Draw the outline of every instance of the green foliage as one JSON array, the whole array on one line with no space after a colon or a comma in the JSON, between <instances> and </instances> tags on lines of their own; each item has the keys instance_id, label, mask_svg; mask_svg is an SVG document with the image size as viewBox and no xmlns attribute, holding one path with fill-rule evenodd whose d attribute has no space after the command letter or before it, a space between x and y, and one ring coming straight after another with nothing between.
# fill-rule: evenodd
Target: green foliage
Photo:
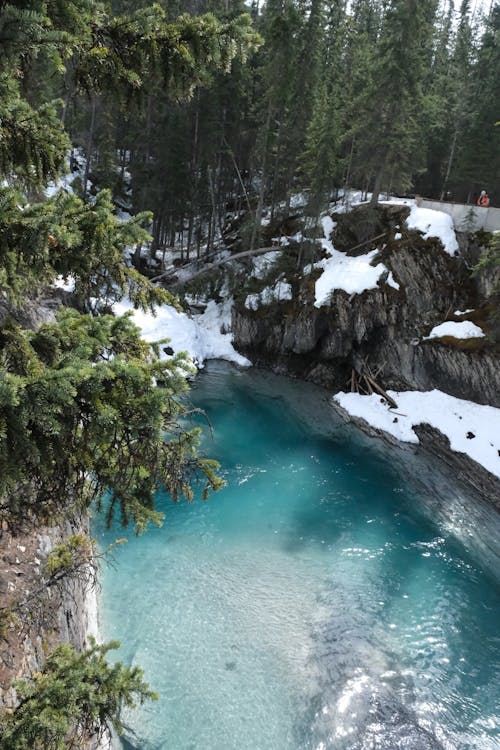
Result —
<instances>
[{"instance_id":1,"label":"green foliage","mask_svg":"<svg viewBox=\"0 0 500 750\"><path fill-rule=\"evenodd\" d=\"M358 145L357 159L362 163L366 174L375 176L374 195L375 201L381 188L407 191L411 187L413 175L424 167L424 125L426 110L424 91L427 47L436 10L436 0L392 0L388 4L381 30L366 77L365 84L354 107L358 119L353 129Z\"/></svg>"},{"instance_id":2,"label":"green foliage","mask_svg":"<svg viewBox=\"0 0 500 750\"><path fill-rule=\"evenodd\" d=\"M14 77L0 68L0 177L15 173L18 180L28 185L39 186L56 177L63 169L65 153L69 147L69 139L62 129L55 104L50 102L35 109L21 97Z\"/></svg>"},{"instance_id":3,"label":"green foliage","mask_svg":"<svg viewBox=\"0 0 500 750\"><path fill-rule=\"evenodd\" d=\"M70 141L64 125L77 122L75 102L85 111L83 96L91 98L90 132L85 137L88 158L82 193L86 197L100 96L109 98L122 120L126 108L141 108L153 91L180 101L191 98L197 86L209 84L216 75L228 72L234 59L242 61L261 43L248 14L169 18L159 3L122 14L112 14L110 4L93 0L22 0L0 4L0 292L8 308L22 307L29 295L52 282L58 274L75 282L72 303L93 316L62 308L55 322L31 332L4 318L0 332L0 508L11 530L19 523L63 520L95 501L106 504L108 522L118 513L123 524L133 523L137 532L163 519L153 505L158 489L166 489L174 500L194 498L193 484L202 479L202 497L222 486L215 462L198 455L198 430L186 430L180 421L187 409L182 399L190 366L183 355L164 362L159 358L161 344L146 344L129 318L100 314L126 293L136 306L146 309L160 303L176 303L172 296L155 287L123 260L127 250L148 241L151 215L143 211L124 223L117 219L110 191L102 191L87 201L63 192L41 201L43 187L63 173ZM58 750L81 743L110 724L120 731L120 708L155 697L142 680L141 670L107 665L105 656L111 647L93 645L81 655L68 646L61 646L49 656L41 673L18 685L19 707L0 717L0 750ZM87 537L72 535L48 556L44 572L47 585L88 569L93 548ZM96 176L105 184L114 188L113 130L108 127ZM8 612L0 612L0 636L6 635L10 622Z\"/></svg>"},{"instance_id":4,"label":"green foliage","mask_svg":"<svg viewBox=\"0 0 500 750\"><path fill-rule=\"evenodd\" d=\"M161 523L161 516L154 508L154 494L164 487L175 500L194 497L189 483L204 476L203 495L223 484L216 474L217 463L197 455L198 430L186 431L177 422L186 409L178 397L186 388L184 374L190 367L181 355L165 362L159 359L159 346L145 343L128 316L117 318L110 316L91 317L66 309L59 313L58 322L41 326L37 332L26 331L14 324L4 326L0 339L0 494L12 520L34 516L47 519L102 499L106 491L109 495L108 518L110 523L117 508L123 523L133 522L140 533L149 522Z\"/></svg>"},{"instance_id":5,"label":"green foliage","mask_svg":"<svg viewBox=\"0 0 500 750\"><path fill-rule=\"evenodd\" d=\"M42 203L27 204L18 192L9 188L0 188L0 287L14 301L20 303L27 291L60 275L67 279L70 275L75 281L75 300L84 309L105 308L127 293L135 305L144 309L154 304L175 302L172 296L151 284L134 269L127 266L124 260L124 250L151 239L143 225L150 222L150 214L142 213L125 222L118 221L109 191L101 191L92 202L86 203L75 196L62 192Z\"/></svg>"},{"instance_id":6,"label":"green foliage","mask_svg":"<svg viewBox=\"0 0 500 750\"><path fill-rule=\"evenodd\" d=\"M500 233L493 233L491 237L487 250L483 254L479 262L473 271L476 273L483 271L494 273L500 273ZM497 286L497 291L500 292L500 279Z\"/></svg>"},{"instance_id":7,"label":"green foliage","mask_svg":"<svg viewBox=\"0 0 500 750\"><path fill-rule=\"evenodd\" d=\"M197 86L207 84L217 71L227 72L236 56L243 60L260 42L247 13L223 23L211 14L195 18L185 15L172 23L167 22L164 10L157 3L123 16L109 15L105 4L91 0L47 3L36 1L0 4L0 177L14 175L30 187L39 187L62 171L69 142L57 110L63 102L45 102L37 108L26 97L23 84L35 60L43 58L46 67L60 83L66 69L66 83L73 94L111 92L125 105L143 87L145 80L157 79L170 96L177 99L190 98Z\"/></svg>"},{"instance_id":8,"label":"green foliage","mask_svg":"<svg viewBox=\"0 0 500 750\"><path fill-rule=\"evenodd\" d=\"M68 537L66 541L56 546L49 554L45 562L45 576L50 579L60 578L70 574L83 564L88 564L92 559L94 545L87 535L80 534L73 534Z\"/></svg>"},{"instance_id":9,"label":"green foliage","mask_svg":"<svg viewBox=\"0 0 500 750\"><path fill-rule=\"evenodd\" d=\"M92 736L101 734L108 723L120 734L123 730L120 720L120 713L123 707L133 707L147 700L154 700L158 697L143 680L143 671L137 667L126 668L119 662L111 665L105 660L109 651L120 646L116 641L98 646L92 639L91 646L85 652L79 653L72 647L66 644L57 647L47 658L42 672L35 674L32 680L19 682L16 686L20 700L18 707L11 713L4 713L0 718L0 750L64 750L69 747L78 746Z\"/></svg>"}]
</instances>

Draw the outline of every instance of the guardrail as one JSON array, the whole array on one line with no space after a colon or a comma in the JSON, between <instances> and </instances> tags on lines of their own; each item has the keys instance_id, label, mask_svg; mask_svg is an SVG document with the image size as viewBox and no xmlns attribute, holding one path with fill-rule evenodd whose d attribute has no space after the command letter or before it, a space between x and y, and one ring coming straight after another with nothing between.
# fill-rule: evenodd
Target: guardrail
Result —
<instances>
[{"instance_id":1,"label":"guardrail","mask_svg":"<svg viewBox=\"0 0 500 750\"><path fill-rule=\"evenodd\" d=\"M490 232L500 231L500 208L490 207L480 207L475 205L446 202L422 198L417 196L416 201L418 206L431 209L445 212L451 216L457 231L475 231L482 230Z\"/></svg>"}]
</instances>

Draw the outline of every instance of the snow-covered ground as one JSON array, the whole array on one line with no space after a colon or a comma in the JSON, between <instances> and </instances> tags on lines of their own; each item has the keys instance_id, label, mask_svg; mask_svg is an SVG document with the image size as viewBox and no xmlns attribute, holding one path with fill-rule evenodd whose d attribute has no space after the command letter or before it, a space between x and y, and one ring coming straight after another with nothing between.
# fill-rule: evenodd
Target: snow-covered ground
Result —
<instances>
[{"instance_id":1,"label":"snow-covered ground","mask_svg":"<svg viewBox=\"0 0 500 750\"><path fill-rule=\"evenodd\" d=\"M316 282L315 297L315 306L320 307L327 303L334 290L343 290L349 294L358 294L377 287L381 278L386 274L386 283L396 289L401 288L384 264L372 264L379 250L372 250L365 254L352 257L335 249L330 238L335 225L331 217L325 216L322 220L324 236L322 245L328 257L315 264L312 268L321 268L323 272ZM382 203L394 205L405 205L410 207L410 214L407 220L408 228L420 231L425 238L432 237L438 238L449 255L454 256L458 250L458 244L451 217L443 212L418 207L413 199L389 198ZM344 204L333 208L337 213L346 212L363 203L361 192L350 191ZM401 239L401 233L397 233L394 238Z\"/></svg>"},{"instance_id":2,"label":"snow-covered ground","mask_svg":"<svg viewBox=\"0 0 500 750\"><path fill-rule=\"evenodd\" d=\"M241 366L249 366L252 362L236 352L232 344L232 334L227 332L230 328L231 317L232 297L221 304L216 304L213 300L209 302L203 314L191 317L185 313L179 312L171 306L165 305L158 308L155 315L134 309L129 301L122 301L113 306L114 312L119 315L131 310L133 321L141 328L143 338L147 341L152 342L167 338L174 353L187 352L195 365L200 369L207 359L225 359Z\"/></svg>"},{"instance_id":3,"label":"snow-covered ground","mask_svg":"<svg viewBox=\"0 0 500 750\"><path fill-rule=\"evenodd\" d=\"M410 198L387 197L386 199L379 199L381 204L410 206L410 214L406 221L408 228L420 231L426 239L430 237L437 237L441 242L444 249L449 255L453 256L457 253L459 248L451 216L441 211L418 207L415 200ZM363 194L359 191L352 190L347 192L343 204L332 207L335 212L340 213L348 212L353 208L366 203L371 197L370 193L366 195L366 200L363 200ZM397 233L394 239L401 239L401 234Z\"/></svg>"},{"instance_id":4,"label":"snow-covered ground","mask_svg":"<svg viewBox=\"0 0 500 750\"><path fill-rule=\"evenodd\" d=\"M425 423L437 429L449 439L451 449L456 452L464 453L500 479L500 409L459 399L438 390L424 392L416 391L399 392L387 391L398 405L398 409L390 409L385 401L378 395L373 394L368 396L352 393L337 393L333 400L354 417L361 418L373 427L390 434L400 441L412 443L420 442L412 427Z\"/></svg>"},{"instance_id":5,"label":"snow-covered ground","mask_svg":"<svg viewBox=\"0 0 500 750\"><path fill-rule=\"evenodd\" d=\"M336 290L342 290L349 294L360 294L366 290L376 288L382 275L388 272L387 267L381 263L374 266L370 264L378 254L378 250L373 250L366 254L355 257L351 257L342 252L335 250L330 241L324 241L323 245L330 256L316 263L314 267L323 269L322 275L317 279L315 287L315 306L320 307L327 303L332 293Z\"/></svg>"}]
</instances>

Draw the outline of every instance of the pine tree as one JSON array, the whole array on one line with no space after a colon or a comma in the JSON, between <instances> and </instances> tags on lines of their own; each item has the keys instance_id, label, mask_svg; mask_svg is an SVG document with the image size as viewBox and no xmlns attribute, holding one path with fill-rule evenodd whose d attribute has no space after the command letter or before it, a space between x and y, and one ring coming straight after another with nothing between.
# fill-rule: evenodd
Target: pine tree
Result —
<instances>
[{"instance_id":1,"label":"pine tree","mask_svg":"<svg viewBox=\"0 0 500 750\"><path fill-rule=\"evenodd\" d=\"M425 115L427 106L423 88L428 57L427 52L436 6L435 0L391 0L386 11L372 66L368 73L366 84L356 104L358 121L355 127L357 146L357 160L363 164L367 176L373 180L373 195L372 202L376 202L381 189L407 190L412 182L413 175L425 166Z\"/></svg>"},{"instance_id":2,"label":"pine tree","mask_svg":"<svg viewBox=\"0 0 500 750\"><path fill-rule=\"evenodd\" d=\"M125 668L119 661L111 667L105 659L109 651L120 646L116 641L102 646L92 642L90 647L83 653L78 653L69 645L61 645L50 654L42 670L30 681L19 681L16 686L20 699L18 707L12 712L0 717L0 750L65 750L70 747L81 747L97 735L102 735L104 727L108 724L121 734L123 730L119 715L123 707L133 707L138 703L157 698L156 694L144 683L142 670L138 667Z\"/></svg>"},{"instance_id":3,"label":"pine tree","mask_svg":"<svg viewBox=\"0 0 500 750\"><path fill-rule=\"evenodd\" d=\"M178 422L186 408L183 402L188 364L181 356L167 362L160 359L160 344L146 344L128 316L101 315L110 302L128 292L136 305L145 307L168 298L124 262L124 249L149 237L142 224L150 218L143 213L124 223L117 221L109 192L101 191L89 202L63 192L41 203L41 188L62 173L70 142L63 125L68 118L68 103L88 94L97 105L100 94L114 89L119 106L132 101L139 107L145 80L155 76L172 98L190 98L198 85L209 83L214 73L227 72L236 55L243 59L259 43L247 14L221 23L212 15L169 22L158 4L123 17L111 17L105 5L88 0L64 0L0 3L0 290L13 316L0 322L0 509L11 530L32 524L59 522L82 512L94 501L105 504L109 523L117 514L123 524L132 523L138 533L162 518L153 505L156 492L164 487L174 500L194 498L194 485L201 479L201 497L221 486L216 464L197 453L197 431L188 431ZM19 688L21 699L16 711L0 716L0 747L12 749L65 748L112 723L119 729L120 706L152 697L138 670L106 665L104 658L110 646L95 646L80 656L64 645L48 658L43 672ZM55 321L31 332L14 322L26 299L51 282L57 273L75 279L74 303L84 310L93 307L93 316L63 308ZM54 74L54 81L35 95L35 72ZM67 94L65 101L43 101L42 91L51 96L58 88ZM88 151L101 146L101 159L109 145L91 137Z\"/></svg>"},{"instance_id":4,"label":"pine tree","mask_svg":"<svg viewBox=\"0 0 500 750\"><path fill-rule=\"evenodd\" d=\"M463 199L474 200L483 187L498 201L500 194L500 128L497 124L499 119L498 104L500 93L500 6L498 2L493 8L478 47L476 59L471 69L467 100L465 104L466 110L469 114L464 124L456 161L450 180L454 190L462 195Z\"/></svg>"}]
</instances>

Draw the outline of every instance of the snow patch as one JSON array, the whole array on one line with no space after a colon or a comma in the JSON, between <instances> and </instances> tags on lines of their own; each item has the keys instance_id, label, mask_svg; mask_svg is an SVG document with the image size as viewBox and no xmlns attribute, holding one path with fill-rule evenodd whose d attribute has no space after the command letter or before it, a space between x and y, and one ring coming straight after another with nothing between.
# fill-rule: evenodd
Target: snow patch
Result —
<instances>
[{"instance_id":1,"label":"snow patch","mask_svg":"<svg viewBox=\"0 0 500 750\"><path fill-rule=\"evenodd\" d=\"M245 300L245 308L252 310L256 310L261 306L270 304L276 301L292 300L292 287L288 282L279 281L272 287L267 287L259 293L248 295Z\"/></svg>"},{"instance_id":2,"label":"snow patch","mask_svg":"<svg viewBox=\"0 0 500 750\"><path fill-rule=\"evenodd\" d=\"M335 223L329 215L324 215L321 220L324 236L328 240L329 240L334 228L336 227L336 221Z\"/></svg>"},{"instance_id":3,"label":"snow patch","mask_svg":"<svg viewBox=\"0 0 500 750\"><path fill-rule=\"evenodd\" d=\"M241 366L248 366L252 363L234 350L232 343L232 336L230 332L232 299L230 298L220 304L210 301L203 314L192 317L167 305L157 308L155 315L134 309L130 301L122 301L113 305L113 310L118 316L132 310L132 320L141 330L143 338L147 341L152 342L167 338L171 347L175 353L186 352L198 368L202 368L205 361L209 359L225 359ZM168 358L168 354L162 353L163 358Z\"/></svg>"},{"instance_id":4,"label":"snow patch","mask_svg":"<svg viewBox=\"0 0 500 750\"><path fill-rule=\"evenodd\" d=\"M314 264L304 267L304 274L309 274L313 268L323 270L322 274L317 280L315 286L315 307L320 307L328 303L331 295L335 290L342 290L349 294L360 294L366 290L376 288L381 277L386 272L387 276L386 283L396 289L401 288L387 267L381 263L374 266L372 262L379 252L378 248L368 253L354 257L349 256L345 253L336 250L329 238L336 225L329 216L323 216L322 223L325 238L321 240L323 249L328 253L328 257Z\"/></svg>"},{"instance_id":5,"label":"snow patch","mask_svg":"<svg viewBox=\"0 0 500 750\"><path fill-rule=\"evenodd\" d=\"M448 336L458 339L480 338L485 336L485 335L481 328L470 321L457 322L449 321L441 324L433 328L428 336L424 337L424 340L426 340Z\"/></svg>"},{"instance_id":6,"label":"snow patch","mask_svg":"<svg viewBox=\"0 0 500 750\"><path fill-rule=\"evenodd\" d=\"M308 197L306 193L301 192L296 194L292 195L290 199L290 208L295 209L302 207L306 205L308 201Z\"/></svg>"},{"instance_id":7,"label":"snow patch","mask_svg":"<svg viewBox=\"0 0 500 750\"><path fill-rule=\"evenodd\" d=\"M428 424L438 430L449 439L451 450L467 455L494 475L500 478L500 409L459 399L438 390L425 392L414 391L400 392L388 391L388 395L394 399L398 406L397 410L390 410L386 402L377 395L363 396L356 393L339 393L334 396L334 401L347 411L351 416L361 418L375 428L391 434L398 440L415 444L420 442L412 427L423 423Z\"/></svg>"},{"instance_id":8,"label":"snow patch","mask_svg":"<svg viewBox=\"0 0 500 750\"><path fill-rule=\"evenodd\" d=\"M52 286L63 290L66 292L73 292L75 288L75 278L71 274L65 279L61 274L52 282Z\"/></svg>"},{"instance_id":9,"label":"snow patch","mask_svg":"<svg viewBox=\"0 0 500 750\"><path fill-rule=\"evenodd\" d=\"M399 283L395 281L392 271L390 271L387 278L386 283L390 286L398 290L400 289L400 285Z\"/></svg>"},{"instance_id":10,"label":"snow patch","mask_svg":"<svg viewBox=\"0 0 500 750\"><path fill-rule=\"evenodd\" d=\"M330 243L330 257L322 260L315 264L314 268L323 268L323 273L317 280L315 286L315 308L328 303L331 293L336 290L342 290L349 294L360 294L366 290L376 288L381 277L388 270L383 264L371 265L372 260L377 256L379 250L374 250L361 256L351 257L333 248Z\"/></svg>"},{"instance_id":11,"label":"snow patch","mask_svg":"<svg viewBox=\"0 0 500 750\"><path fill-rule=\"evenodd\" d=\"M453 312L455 316L460 316L468 314L475 311L473 310L475 309L468 309L464 311L457 310Z\"/></svg>"},{"instance_id":12,"label":"snow patch","mask_svg":"<svg viewBox=\"0 0 500 750\"><path fill-rule=\"evenodd\" d=\"M410 214L407 219L407 225L409 229L415 229L421 232L425 239L432 237L438 238L441 242L445 251L450 255L454 256L459 248L451 216L443 212L421 207L414 205L411 209Z\"/></svg>"}]
</instances>

